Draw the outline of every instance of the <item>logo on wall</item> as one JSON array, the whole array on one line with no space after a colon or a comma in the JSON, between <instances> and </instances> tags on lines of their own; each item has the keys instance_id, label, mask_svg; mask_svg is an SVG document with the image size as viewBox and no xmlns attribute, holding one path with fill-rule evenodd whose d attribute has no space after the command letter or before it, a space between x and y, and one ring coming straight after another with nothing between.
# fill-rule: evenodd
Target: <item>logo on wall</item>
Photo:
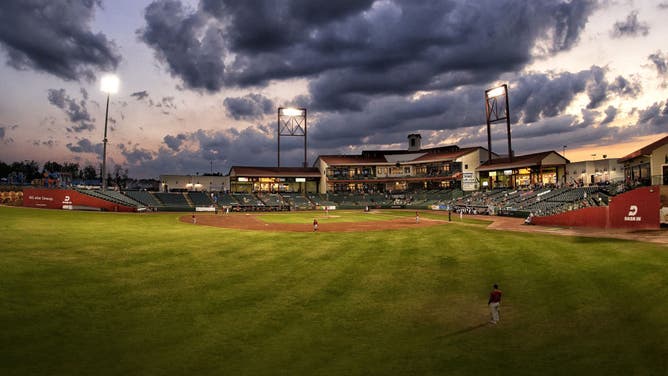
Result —
<instances>
[{"instance_id":1,"label":"logo on wall","mask_svg":"<svg viewBox=\"0 0 668 376\"><path fill-rule=\"evenodd\" d=\"M73 210L73 204L69 195L66 195L62 203L62 209L67 210Z\"/></svg>"},{"instance_id":2,"label":"logo on wall","mask_svg":"<svg viewBox=\"0 0 668 376\"><path fill-rule=\"evenodd\" d=\"M638 206L636 205L630 205L628 214L624 217L624 221L635 222L637 222L642 221L642 217L636 215L638 211Z\"/></svg>"}]
</instances>

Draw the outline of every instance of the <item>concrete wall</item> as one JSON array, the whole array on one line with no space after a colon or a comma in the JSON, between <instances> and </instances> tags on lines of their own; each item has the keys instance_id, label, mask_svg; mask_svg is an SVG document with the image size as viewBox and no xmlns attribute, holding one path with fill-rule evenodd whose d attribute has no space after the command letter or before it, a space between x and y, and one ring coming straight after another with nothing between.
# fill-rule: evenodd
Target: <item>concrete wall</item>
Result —
<instances>
[{"instance_id":1,"label":"concrete wall","mask_svg":"<svg viewBox=\"0 0 668 376\"><path fill-rule=\"evenodd\" d=\"M660 219L661 203L660 190L658 186L642 187L611 198L610 202L608 207L599 207L585 208L556 215L533 218L533 223L539 225L554 226L610 228L645 229L660 229Z\"/></svg>"},{"instance_id":2,"label":"concrete wall","mask_svg":"<svg viewBox=\"0 0 668 376\"><path fill-rule=\"evenodd\" d=\"M58 189L47 189L27 188L23 190L23 206L28 207L52 209L81 210L100 210L122 212L135 212L135 208L117 204L109 201L86 195L74 190Z\"/></svg>"}]
</instances>

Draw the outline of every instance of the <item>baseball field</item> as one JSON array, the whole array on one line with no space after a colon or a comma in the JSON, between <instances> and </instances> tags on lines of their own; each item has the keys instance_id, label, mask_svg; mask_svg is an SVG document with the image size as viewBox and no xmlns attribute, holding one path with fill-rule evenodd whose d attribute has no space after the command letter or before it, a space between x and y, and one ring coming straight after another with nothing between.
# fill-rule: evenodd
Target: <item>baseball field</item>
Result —
<instances>
[{"instance_id":1,"label":"baseball field","mask_svg":"<svg viewBox=\"0 0 668 376\"><path fill-rule=\"evenodd\" d=\"M388 211L369 213L337 211L254 215L197 215L196 226L189 215L176 213L132 214L46 210L0 207L0 375L275 375L666 375L668 368L668 246L626 240L490 230L485 220L444 220L443 216L421 211L419 224L415 222L415 212ZM500 324L490 326L487 296L494 282L503 290ZM311 224L315 216L321 229L314 234Z\"/></svg>"}]
</instances>

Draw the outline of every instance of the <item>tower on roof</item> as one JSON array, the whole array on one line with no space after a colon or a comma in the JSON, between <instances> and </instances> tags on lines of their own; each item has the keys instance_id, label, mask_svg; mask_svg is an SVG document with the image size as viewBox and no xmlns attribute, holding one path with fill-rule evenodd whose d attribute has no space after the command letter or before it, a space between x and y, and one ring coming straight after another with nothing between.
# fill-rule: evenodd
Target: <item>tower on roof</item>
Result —
<instances>
[{"instance_id":1,"label":"tower on roof","mask_svg":"<svg viewBox=\"0 0 668 376\"><path fill-rule=\"evenodd\" d=\"M421 150L421 135L419 134L409 134L408 137L408 151L417 151Z\"/></svg>"}]
</instances>

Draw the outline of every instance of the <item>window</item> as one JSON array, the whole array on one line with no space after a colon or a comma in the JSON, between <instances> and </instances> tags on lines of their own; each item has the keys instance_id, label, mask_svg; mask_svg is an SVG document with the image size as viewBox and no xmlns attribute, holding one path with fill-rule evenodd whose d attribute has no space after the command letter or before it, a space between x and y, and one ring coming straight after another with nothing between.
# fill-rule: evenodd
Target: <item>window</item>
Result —
<instances>
[{"instance_id":1,"label":"window","mask_svg":"<svg viewBox=\"0 0 668 376\"><path fill-rule=\"evenodd\" d=\"M464 167L464 169L468 169L468 164L465 164Z\"/></svg>"}]
</instances>

